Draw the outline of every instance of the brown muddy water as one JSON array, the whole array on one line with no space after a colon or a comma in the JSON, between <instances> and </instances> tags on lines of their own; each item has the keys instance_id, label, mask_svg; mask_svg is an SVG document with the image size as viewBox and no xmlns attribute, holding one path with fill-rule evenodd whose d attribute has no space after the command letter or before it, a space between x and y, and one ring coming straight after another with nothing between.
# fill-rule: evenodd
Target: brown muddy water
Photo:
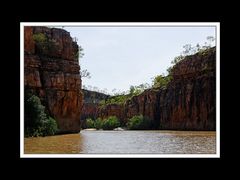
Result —
<instances>
[{"instance_id":1,"label":"brown muddy water","mask_svg":"<svg viewBox=\"0 0 240 180\"><path fill-rule=\"evenodd\" d=\"M91 131L83 130L78 134L72 134L52 136L45 137L25 138L24 141L24 153L27 154L117 154L186 154L216 154L216 132L212 131L164 131L160 130L154 131Z\"/></svg>"}]
</instances>

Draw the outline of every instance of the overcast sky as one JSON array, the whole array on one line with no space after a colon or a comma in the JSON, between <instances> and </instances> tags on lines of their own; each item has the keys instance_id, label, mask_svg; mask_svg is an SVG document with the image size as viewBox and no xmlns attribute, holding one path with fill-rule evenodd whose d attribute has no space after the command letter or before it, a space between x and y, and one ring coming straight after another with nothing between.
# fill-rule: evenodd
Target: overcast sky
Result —
<instances>
[{"instance_id":1,"label":"overcast sky","mask_svg":"<svg viewBox=\"0 0 240 180\"><path fill-rule=\"evenodd\" d=\"M147 83L151 84L152 80L151 78L155 76L166 72L166 69L171 65L171 61L183 51L183 45L188 44L196 45L198 43L203 44L206 40L207 36L215 36L215 27L198 27L193 27L64 27L65 30L69 31L72 37L77 37L78 43L84 50L84 56L80 59L81 69L87 69L91 74L91 79L82 78L83 85L88 85L95 86L101 89L107 88L108 92L110 92L115 88L122 91L125 91L129 89L130 85L138 85L142 83Z\"/></svg>"}]
</instances>

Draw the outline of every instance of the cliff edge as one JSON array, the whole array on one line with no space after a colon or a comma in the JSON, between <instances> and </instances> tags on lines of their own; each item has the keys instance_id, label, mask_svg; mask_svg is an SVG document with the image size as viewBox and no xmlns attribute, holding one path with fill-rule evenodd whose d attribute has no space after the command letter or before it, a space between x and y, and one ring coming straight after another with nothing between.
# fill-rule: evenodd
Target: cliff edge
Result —
<instances>
[{"instance_id":1,"label":"cliff edge","mask_svg":"<svg viewBox=\"0 0 240 180\"><path fill-rule=\"evenodd\" d=\"M80 68L78 60L78 55L79 51L77 43L72 38L69 32L62 29L43 27L28 27L24 27L24 84L25 92L30 91L38 96L46 107L49 114L56 119L60 132L80 132L80 119L83 100L81 89L81 85Z\"/></svg>"}]
</instances>

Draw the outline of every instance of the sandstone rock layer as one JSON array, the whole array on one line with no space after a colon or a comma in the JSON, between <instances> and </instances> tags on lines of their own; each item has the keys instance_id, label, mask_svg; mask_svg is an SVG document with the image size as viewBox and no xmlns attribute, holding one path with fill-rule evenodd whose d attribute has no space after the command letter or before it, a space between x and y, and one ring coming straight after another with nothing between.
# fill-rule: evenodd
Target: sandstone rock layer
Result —
<instances>
[{"instance_id":1,"label":"sandstone rock layer","mask_svg":"<svg viewBox=\"0 0 240 180\"><path fill-rule=\"evenodd\" d=\"M69 32L62 29L42 27L29 27L24 27L24 84L25 90L31 91L39 96L43 103L46 107L49 114L56 119L61 132L80 132L80 119L83 100L81 89L81 78L79 72L80 68L77 55L78 51L78 46L76 42L74 42ZM45 41L40 43L33 36L39 34L45 38Z\"/></svg>"}]
</instances>

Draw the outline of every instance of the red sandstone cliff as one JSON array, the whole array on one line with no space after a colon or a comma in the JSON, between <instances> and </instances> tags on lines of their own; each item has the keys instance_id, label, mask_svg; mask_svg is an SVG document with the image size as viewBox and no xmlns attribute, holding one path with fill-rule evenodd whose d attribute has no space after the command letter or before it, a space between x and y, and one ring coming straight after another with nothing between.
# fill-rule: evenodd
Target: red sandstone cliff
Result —
<instances>
[{"instance_id":1,"label":"red sandstone cliff","mask_svg":"<svg viewBox=\"0 0 240 180\"><path fill-rule=\"evenodd\" d=\"M166 129L176 129L199 130L216 130L216 120L216 50L217 49L213 48L203 53L197 53L196 55L190 56L186 58L176 65L176 66L173 70L173 81L169 85L166 90L159 91L160 102L159 107L160 112L159 115L160 127Z\"/></svg>"},{"instance_id":2,"label":"red sandstone cliff","mask_svg":"<svg viewBox=\"0 0 240 180\"><path fill-rule=\"evenodd\" d=\"M147 90L141 94L127 101L124 105L110 104L103 108L98 108L98 116L105 118L109 116L116 115L124 124L130 118L135 115L139 115L141 114L150 118L151 119L155 129L165 129L188 130L215 130L216 122L216 48L212 48L203 53L199 53L187 57L176 65L173 69L173 79L166 88L153 89Z\"/></svg>"},{"instance_id":3,"label":"red sandstone cliff","mask_svg":"<svg viewBox=\"0 0 240 180\"><path fill-rule=\"evenodd\" d=\"M81 89L81 78L79 72L80 68L77 55L78 51L78 44L72 40L70 33L62 29L42 27L24 27L24 84L25 90L29 90L37 94L40 98L42 102L46 107L50 115L56 119L59 128L61 132L80 132L80 118L83 99ZM38 34L42 34L46 39L47 42L39 44L33 37Z\"/></svg>"}]
</instances>

